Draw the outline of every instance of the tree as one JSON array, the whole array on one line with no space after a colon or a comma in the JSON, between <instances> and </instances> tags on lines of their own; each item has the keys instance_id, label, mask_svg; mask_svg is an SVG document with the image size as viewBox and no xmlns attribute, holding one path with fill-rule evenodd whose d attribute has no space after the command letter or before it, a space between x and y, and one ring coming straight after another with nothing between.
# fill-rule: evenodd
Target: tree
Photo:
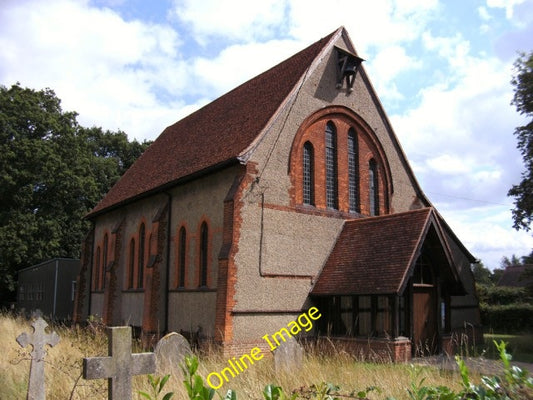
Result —
<instances>
[{"instance_id":1,"label":"tree","mask_svg":"<svg viewBox=\"0 0 533 400\"><path fill-rule=\"evenodd\" d=\"M515 64L515 74L511 82L515 91L512 104L516 106L518 112L526 117L529 121L526 125L517 127L514 132L518 140L517 148L520 150L526 170L522 174L522 179L520 183L512 186L507 195L514 197L513 222L514 229L522 229L529 231L533 216L533 51L528 54L521 53Z\"/></svg>"},{"instance_id":2,"label":"tree","mask_svg":"<svg viewBox=\"0 0 533 400\"><path fill-rule=\"evenodd\" d=\"M503 270L504 269L507 267L521 264L521 258L517 257L514 253L510 258L506 256L501 257L500 266Z\"/></svg>"},{"instance_id":3,"label":"tree","mask_svg":"<svg viewBox=\"0 0 533 400\"><path fill-rule=\"evenodd\" d=\"M10 89L0 85L0 284L1 302L12 296L15 286L16 273L20 269L53 257L79 257L80 244L88 229L88 222L82 218L94 206L150 143L129 142L125 133L104 131L100 128L85 128L78 125L76 112L64 112L61 108L61 102L51 89L37 91L15 84Z\"/></svg>"},{"instance_id":4,"label":"tree","mask_svg":"<svg viewBox=\"0 0 533 400\"><path fill-rule=\"evenodd\" d=\"M492 274L490 270L484 266L482 262L480 262L472 265L472 270L474 277L476 283L486 285L491 285L492 283Z\"/></svg>"}]
</instances>

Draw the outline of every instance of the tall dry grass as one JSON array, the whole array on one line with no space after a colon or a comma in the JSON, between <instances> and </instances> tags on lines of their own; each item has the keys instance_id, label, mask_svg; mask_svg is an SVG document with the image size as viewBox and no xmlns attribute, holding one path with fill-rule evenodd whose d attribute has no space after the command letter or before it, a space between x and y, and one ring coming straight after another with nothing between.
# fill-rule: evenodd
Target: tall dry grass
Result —
<instances>
[{"instance_id":1,"label":"tall dry grass","mask_svg":"<svg viewBox=\"0 0 533 400\"><path fill-rule=\"evenodd\" d=\"M460 379L456 372L442 371L429 367L417 367L418 375L413 377L413 367L407 364L377 363L369 363L356 360L345 353L339 352L333 356L324 356L312 351L307 357L302 367L292 371L276 373L274 367L272 358L265 357L234 378L218 390L222 394L230 388L236 390L239 399L262 399L261 391L267 384L274 383L284 388L286 392L305 386L327 382L339 385L346 394L355 389L360 390L370 386L378 386L382 393L372 392L368 397L372 399L384 399L389 396L399 399L408 399L407 389L412 382L425 378L424 385L445 385L458 390ZM96 324L83 329L73 329L63 326L48 327L57 332L61 338L59 344L52 348L48 347L48 354L46 358L46 385L47 399L107 399L107 380L86 381L81 377L83 357L107 356L107 340L104 330ZM30 364L30 346L22 350L15 339L21 332L31 332L30 323L23 318L0 314L0 348L4 353L0 360L0 399L25 399L27 388ZM200 364L199 373L205 378L210 372L223 370L227 362L214 348L199 353ZM181 369L177 365L170 371L171 377L164 391L175 391L174 399L187 399L183 385ZM138 390L149 391L148 377L138 376L133 379L134 398L138 399Z\"/></svg>"}]
</instances>

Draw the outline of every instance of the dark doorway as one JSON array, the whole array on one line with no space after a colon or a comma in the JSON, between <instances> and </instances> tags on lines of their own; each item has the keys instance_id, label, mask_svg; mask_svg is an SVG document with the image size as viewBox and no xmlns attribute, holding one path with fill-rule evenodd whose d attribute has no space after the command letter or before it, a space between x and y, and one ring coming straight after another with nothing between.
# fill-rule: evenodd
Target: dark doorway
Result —
<instances>
[{"instance_id":1,"label":"dark doorway","mask_svg":"<svg viewBox=\"0 0 533 400\"><path fill-rule=\"evenodd\" d=\"M431 285L417 285L415 284L413 288L413 355L418 356L423 356L435 354L438 350L438 330L437 321L436 292L435 287Z\"/></svg>"}]
</instances>

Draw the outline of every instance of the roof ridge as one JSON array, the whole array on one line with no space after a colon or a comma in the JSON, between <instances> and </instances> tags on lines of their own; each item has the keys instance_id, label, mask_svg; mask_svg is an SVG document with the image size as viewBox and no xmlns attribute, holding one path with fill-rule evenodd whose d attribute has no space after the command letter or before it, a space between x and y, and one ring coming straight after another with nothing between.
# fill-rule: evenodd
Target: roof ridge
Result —
<instances>
[{"instance_id":1,"label":"roof ridge","mask_svg":"<svg viewBox=\"0 0 533 400\"><path fill-rule=\"evenodd\" d=\"M122 205L158 192L185 179L199 175L214 169L219 169L231 163L246 162L238 158L259 137L302 78L305 72L335 35L343 32L343 27L336 30L262 73L250 79L173 124L168 126L115 184L86 217L91 218Z\"/></svg>"}]
</instances>

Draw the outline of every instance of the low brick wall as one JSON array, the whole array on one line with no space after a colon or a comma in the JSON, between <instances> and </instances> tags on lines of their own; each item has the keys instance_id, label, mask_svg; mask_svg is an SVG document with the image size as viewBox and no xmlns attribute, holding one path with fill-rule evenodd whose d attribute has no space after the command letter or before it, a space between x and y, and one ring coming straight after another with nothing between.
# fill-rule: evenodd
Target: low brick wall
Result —
<instances>
[{"instance_id":1,"label":"low brick wall","mask_svg":"<svg viewBox=\"0 0 533 400\"><path fill-rule=\"evenodd\" d=\"M467 325L466 327L454 329L450 334L444 335L442 337L442 351L448 355L453 356L462 348L472 348L484 343L483 331L482 326Z\"/></svg>"},{"instance_id":2,"label":"low brick wall","mask_svg":"<svg viewBox=\"0 0 533 400\"><path fill-rule=\"evenodd\" d=\"M381 362L405 362L411 360L411 343L409 338L399 338L395 339L377 338L372 339L335 337L337 338L321 338L312 342L307 342L308 346L316 347L317 351L323 354L336 354L343 352L359 359Z\"/></svg>"}]
</instances>

